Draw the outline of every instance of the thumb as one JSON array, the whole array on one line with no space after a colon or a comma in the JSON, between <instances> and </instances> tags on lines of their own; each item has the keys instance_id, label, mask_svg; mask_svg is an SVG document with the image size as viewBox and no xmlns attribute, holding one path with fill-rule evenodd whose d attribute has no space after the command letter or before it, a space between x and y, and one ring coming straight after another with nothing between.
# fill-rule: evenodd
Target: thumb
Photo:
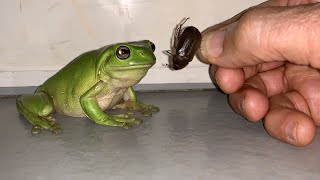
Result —
<instances>
[{"instance_id":1,"label":"thumb","mask_svg":"<svg viewBox=\"0 0 320 180\"><path fill-rule=\"evenodd\" d=\"M238 21L227 26L227 28L206 32L201 43L201 51L199 55L201 61L228 68L238 68L256 65L261 63L279 61L289 61L294 64L309 65L315 68L320 68L320 3L288 7L272 7L254 8L245 13Z\"/></svg>"}]
</instances>

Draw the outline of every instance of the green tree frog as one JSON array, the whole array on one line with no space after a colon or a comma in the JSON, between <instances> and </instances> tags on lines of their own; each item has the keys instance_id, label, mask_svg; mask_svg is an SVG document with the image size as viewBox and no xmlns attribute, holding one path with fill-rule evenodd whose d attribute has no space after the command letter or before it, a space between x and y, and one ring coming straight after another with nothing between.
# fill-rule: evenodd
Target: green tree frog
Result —
<instances>
[{"instance_id":1,"label":"green tree frog","mask_svg":"<svg viewBox=\"0 0 320 180\"><path fill-rule=\"evenodd\" d=\"M156 58L154 54L155 46L152 42L148 40L132 42L114 44L84 53L76 58L38 87L34 94L28 94L22 95L17 98L17 110L33 125L32 134L39 134L43 128L56 133L63 132L60 124L52 117L52 113L55 112L69 116L78 117L86 116L90 119L99 124L111 126L116 126L128 129L132 127L132 123L137 124L143 123L140 119L129 116L136 111L140 111L143 115L148 116L154 112L159 111L159 108L151 105L146 105L138 101L132 86L136 84L145 76L147 72L156 62ZM104 111L111 108L128 108L127 113L114 115L106 114Z\"/></svg>"}]
</instances>

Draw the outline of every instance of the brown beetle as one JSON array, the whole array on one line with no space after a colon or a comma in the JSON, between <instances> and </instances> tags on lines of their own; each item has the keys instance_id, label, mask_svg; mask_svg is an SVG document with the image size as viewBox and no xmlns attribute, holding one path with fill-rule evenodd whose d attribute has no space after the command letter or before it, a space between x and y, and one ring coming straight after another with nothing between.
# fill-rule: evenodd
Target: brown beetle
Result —
<instances>
[{"instance_id":1,"label":"brown beetle","mask_svg":"<svg viewBox=\"0 0 320 180\"><path fill-rule=\"evenodd\" d=\"M173 70L178 70L182 69L188 65L193 59L197 51L199 50L202 38L200 31L195 27L191 26L185 27L181 33L181 29L183 25L189 18L184 18L176 27L174 31L173 40L173 46L171 47L172 51L166 51L166 53L170 55L169 67L175 69Z\"/></svg>"}]
</instances>

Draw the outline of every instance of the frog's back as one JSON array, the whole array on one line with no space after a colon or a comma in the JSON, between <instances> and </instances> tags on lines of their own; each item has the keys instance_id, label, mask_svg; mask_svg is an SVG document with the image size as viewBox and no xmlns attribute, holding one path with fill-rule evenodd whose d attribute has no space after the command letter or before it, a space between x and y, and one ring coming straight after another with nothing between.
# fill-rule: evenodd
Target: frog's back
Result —
<instances>
[{"instance_id":1,"label":"frog's back","mask_svg":"<svg viewBox=\"0 0 320 180\"><path fill-rule=\"evenodd\" d=\"M97 50L93 50L85 53L79 56L68 64L54 75L47 80L38 88L36 92L44 92L48 94L52 98L56 111L67 115L74 116L82 116L83 114L81 106L79 100L80 96L82 95L89 89L97 82L96 73L96 65L95 60Z\"/></svg>"}]
</instances>

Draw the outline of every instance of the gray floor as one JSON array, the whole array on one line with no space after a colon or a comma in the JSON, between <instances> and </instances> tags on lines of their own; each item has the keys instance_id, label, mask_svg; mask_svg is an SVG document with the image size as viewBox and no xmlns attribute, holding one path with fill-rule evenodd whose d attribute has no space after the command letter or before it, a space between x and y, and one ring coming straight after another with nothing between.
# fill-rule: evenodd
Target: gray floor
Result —
<instances>
[{"instance_id":1,"label":"gray floor","mask_svg":"<svg viewBox=\"0 0 320 180\"><path fill-rule=\"evenodd\" d=\"M159 106L162 110L150 118L144 118L145 122L131 130L127 130L97 125L85 118L74 118L58 115L56 117L64 128L64 133L60 135L53 135L48 132L35 136L30 134L31 127L17 112L15 108L15 98L0 98L0 112L1 116L0 137L0 180L26 180L89 179L102 180L106 179L119 180L151 180L179 179L190 180L217 179L320 179L320 147L319 138L311 145L306 148L297 148L274 140L264 131L261 123L254 124L246 121L231 111L227 103L226 96L215 90L211 91L139 93L139 97L143 102Z\"/></svg>"}]
</instances>

